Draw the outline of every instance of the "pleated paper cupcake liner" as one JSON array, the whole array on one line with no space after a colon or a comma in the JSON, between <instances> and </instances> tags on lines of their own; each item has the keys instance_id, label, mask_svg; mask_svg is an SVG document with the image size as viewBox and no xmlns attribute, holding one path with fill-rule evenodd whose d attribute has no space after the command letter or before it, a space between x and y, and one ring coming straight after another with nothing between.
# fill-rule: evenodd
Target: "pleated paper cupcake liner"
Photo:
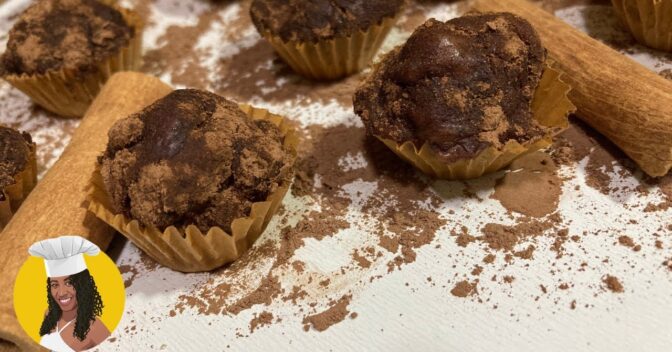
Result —
<instances>
[{"instance_id":1,"label":"pleated paper cupcake liner","mask_svg":"<svg viewBox=\"0 0 672 352\"><path fill-rule=\"evenodd\" d=\"M4 228L18 209L24 200L36 185L37 181L36 145L34 143L31 148L31 152L27 163L25 169L15 176L12 184L6 187L1 195L0 204L0 231Z\"/></svg>"},{"instance_id":2,"label":"pleated paper cupcake liner","mask_svg":"<svg viewBox=\"0 0 672 352\"><path fill-rule=\"evenodd\" d=\"M97 65L95 69L84 73L69 69L63 69L50 71L43 74L13 74L2 77L12 85L27 95L37 104L49 111L65 117L82 117L104 84L112 74L122 71L134 71L140 69L142 50L142 21L134 12L111 5L121 13L127 24L135 29L134 35L126 46L120 49L117 54L111 56Z\"/></svg>"},{"instance_id":3,"label":"pleated paper cupcake liner","mask_svg":"<svg viewBox=\"0 0 672 352\"><path fill-rule=\"evenodd\" d=\"M672 51L672 1L668 0L612 0L615 11L621 20L639 42L653 48L665 51Z\"/></svg>"},{"instance_id":4,"label":"pleated paper cupcake liner","mask_svg":"<svg viewBox=\"0 0 672 352\"><path fill-rule=\"evenodd\" d=\"M181 272L196 272L212 270L237 259L246 252L263 232L278 209L291 183L291 179L282 184L262 202L256 202L252 204L250 216L234 219L231 224L231 235L220 227L212 227L205 233L192 224L183 228L171 226L162 231L153 226L143 226L137 221L115 213L105 189L99 168L97 168L92 178L89 191L89 210L130 240L148 255L162 265ZM261 109L241 104L241 109L253 119L267 120L279 127L284 138L283 147L295 156L299 139L282 117Z\"/></svg>"},{"instance_id":5,"label":"pleated paper cupcake liner","mask_svg":"<svg viewBox=\"0 0 672 352\"><path fill-rule=\"evenodd\" d=\"M398 143L389 139L377 137L400 157L430 176L451 180L476 178L499 170L507 166L518 157L551 145L553 136L568 127L568 115L577 110L569 99L567 95L572 88L560 79L561 73L547 66L534 96L532 105L533 115L536 120L550 132L546 135L523 144L513 139L500 148L488 147L473 158L461 160L451 163L446 163L434 149L426 143L418 150L413 142Z\"/></svg>"},{"instance_id":6,"label":"pleated paper cupcake liner","mask_svg":"<svg viewBox=\"0 0 672 352\"><path fill-rule=\"evenodd\" d=\"M360 71L369 65L391 29L396 22L396 18L386 18L378 24L371 26L367 31L357 31L353 35L345 37L339 37L329 40L325 40L314 43L308 42L286 41L269 33L262 33L263 37L269 41L276 51L294 71L306 77L316 80L334 80L348 76Z\"/></svg>"}]
</instances>

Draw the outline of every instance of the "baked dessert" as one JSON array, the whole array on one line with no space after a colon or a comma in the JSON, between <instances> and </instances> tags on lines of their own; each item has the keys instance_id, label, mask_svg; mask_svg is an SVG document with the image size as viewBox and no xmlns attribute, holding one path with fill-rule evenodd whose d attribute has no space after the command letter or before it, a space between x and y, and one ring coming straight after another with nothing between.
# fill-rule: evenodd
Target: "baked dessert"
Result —
<instances>
[{"instance_id":1,"label":"baked dessert","mask_svg":"<svg viewBox=\"0 0 672 352\"><path fill-rule=\"evenodd\" d=\"M106 80L115 71L136 69L139 64L141 29L140 22L135 15L126 10L117 9L96 0L41 0L27 8L21 15L10 31L6 49L0 58L0 75L32 98L38 104L51 111L66 116L81 116Z\"/></svg>"},{"instance_id":2,"label":"baked dessert","mask_svg":"<svg viewBox=\"0 0 672 352\"><path fill-rule=\"evenodd\" d=\"M295 158L295 139L281 119L263 110L243 107L212 93L190 89L175 91L141 111L115 123L110 131L107 149L99 159L99 168L102 190L106 194L107 211L124 218L120 224L114 215L106 220L164 265L184 271L210 270L241 254L243 244L250 245L262 231L283 197L293 177L293 165ZM213 241L213 247L205 251L218 253L212 261L183 262L174 258L165 258L166 250L159 254L152 252L151 247L164 247L157 244L164 234L180 232L180 238L187 236L200 238L191 241ZM229 239L229 248L216 248L217 244ZM128 226L134 220L141 226L135 230ZM263 203L264 211L259 212L259 205ZM241 218L247 226L240 226ZM148 240L154 245L143 245Z\"/></svg>"},{"instance_id":3,"label":"baked dessert","mask_svg":"<svg viewBox=\"0 0 672 352\"><path fill-rule=\"evenodd\" d=\"M653 0L611 0L617 15L625 26L639 42L653 48L665 51L672 51L672 1L666 0L661 1Z\"/></svg>"},{"instance_id":4,"label":"baked dessert","mask_svg":"<svg viewBox=\"0 0 672 352\"><path fill-rule=\"evenodd\" d=\"M7 224L24 199L30 192L36 183L37 170L36 169L35 145L32 141L31 136L25 132L20 132L14 129L8 127L0 126L0 228Z\"/></svg>"},{"instance_id":5,"label":"baked dessert","mask_svg":"<svg viewBox=\"0 0 672 352\"><path fill-rule=\"evenodd\" d=\"M261 35L271 43L282 58L299 74L315 79L336 79L358 72L369 64L393 25L404 4L403 0L253 0L250 10L252 20Z\"/></svg>"},{"instance_id":6,"label":"baked dessert","mask_svg":"<svg viewBox=\"0 0 672 352\"><path fill-rule=\"evenodd\" d=\"M550 136L566 123L566 118L560 126L546 125L534 114L533 103L545 70L546 52L536 32L526 20L509 13L489 13L485 14L471 14L445 22L430 19L413 33L406 43L388 54L356 91L354 98L354 110L361 118L368 132L384 141L399 153L403 148L412 153L402 153L406 159L422 159L412 162L428 173L444 178L475 177L506 165L511 161L511 146L520 152L520 146L526 146L525 151L540 148L539 142L547 143ZM486 151L489 159L507 154L506 160L480 160ZM479 165L473 170L465 170L471 163L477 159ZM562 85L559 94L566 95L567 87ZM457 167L446 171L439 171L452 165ZM560 114L566 117L567 112L561 107ZM424 154L432 155L423 159Z\"/></svg>"}]
</instances>

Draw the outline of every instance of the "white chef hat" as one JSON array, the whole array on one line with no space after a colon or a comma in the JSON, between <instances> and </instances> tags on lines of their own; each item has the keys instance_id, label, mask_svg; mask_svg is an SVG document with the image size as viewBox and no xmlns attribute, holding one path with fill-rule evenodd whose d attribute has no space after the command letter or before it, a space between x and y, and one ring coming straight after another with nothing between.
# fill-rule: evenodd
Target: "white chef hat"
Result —
<instances>
[{"instance_id":1,"label":"white chef hat","mask_svg":"<svg viewBox=\"0 0 672 352\"><path fill-rule=\"evenodd\" d=\"M45 259L46 272L48 277L59 277L72 275L86 270L87 268L84 258L84 254L92 256L98 255L100 248L91 242L79 236L61 236L61 237L39 241L35 243L29 248L29 252L32 256L41 257Z\"/></svg>"}]
</instances>

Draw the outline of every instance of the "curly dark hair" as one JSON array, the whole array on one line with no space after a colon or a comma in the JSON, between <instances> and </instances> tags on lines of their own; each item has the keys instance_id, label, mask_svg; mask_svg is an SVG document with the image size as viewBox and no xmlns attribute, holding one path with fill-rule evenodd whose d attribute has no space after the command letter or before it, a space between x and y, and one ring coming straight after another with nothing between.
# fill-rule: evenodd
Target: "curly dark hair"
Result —
<instances>
[{"instance_id":1,"label":"curly dark hair","mask_svg":"<svg viewBox=\"0 0 672 352\"><path fill-rule=\"evenodd\" d=\"M75 289L77 302L77 316L73 335L81 341L85 339L90 329L90 325L95 321L96 317L101 315L104 306L93 277L92 277L87 269L81 272L70 276L69 280ZM50 289L50 279L47 277L47 289L48 311L42 323L40 330L40 336L48 334L55 328L58 321L61 317L62 312L58 304L52 295Z\"/></svg>"}]
</instances>

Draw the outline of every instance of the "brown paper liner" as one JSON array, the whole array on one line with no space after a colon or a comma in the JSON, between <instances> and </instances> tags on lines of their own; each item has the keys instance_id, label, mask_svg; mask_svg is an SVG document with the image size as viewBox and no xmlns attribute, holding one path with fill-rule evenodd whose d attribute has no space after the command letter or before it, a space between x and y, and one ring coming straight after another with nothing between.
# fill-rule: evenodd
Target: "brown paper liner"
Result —
<instances>
[{"instance_id":1,"label":"brown paper liner","mask_svg":"<svg viewBox=\"0 0 672 352\"><path fill-rule=\"evenodd\" d=\"M292 41L287 42L280 38L269 33L262 33L263 38L267 39L277 52L292 69L303 76L317 80L333 80L345 77L360 71L369 65L392 27L396 22L396 18L387 18L365 31L357 31L352 36L335 38L330 40L319 41L316 43Z\"/></svg>"},{"instance_id":2,"label":"brown paper liner","mask_svg":"<svg viewBox=\"0 0 672 352\"><path fill-rule=\"evenodd\" d=\"M568 127L568 115L577 110L567 96L572 87L561 81L559 72L547 66L535 94L532 104L534 118L542 125L548 128L549 133L541 138L522 144L514 140L508 142L501 148L490 147L485 149L474 158L456 161L448 164L426 143L418 150L413 142L398 143L389 139L377 137L399 156L427 174L442 179L466 179L475 178L501 169L507 166L514 160L522 155L550 146L553 136Z\"/></svg>"},{"instance_id":3,"label":"brown paper liner","mask_svg":"<svg viewBox=\"0 0 672 352\"><path fill-rule=\"evenodd\" d=\"M63 69L51 71L41 74L30 75L26 74L13 74L2 77L12 85L30 97L35 103L52 112L65 117L82 117L91 103L102 87L112 74L122 71L133 71L138 70L141 64L142 36L143 23L135 12L111 5L120 11L127 24L135 29L135 33L126 47L121 48L117 54L111 56L97 65L97 69L83 73L70 69Z\"/></svg>"},{"instance_id":4,"label":"brown paper liner","mask_svg":"<svg viewBox=\"0 0 672 352\"><path fill-rule=\"evenodd\" d=\"M666 0L612 0L615 11L621 20L639 42L653 48L666 51L672 51L672 1Z\"/></svg>"},{"instance_id":5,"label":"brown paper liner","mask_svg":"<svg viewBox=\"0 0 672 352\"><path fill-rule=\"evenodd\" d=\"M4 199L0 200L0 229L1 231L4 227L11 219L13 215L20 206L23 201L36 185L37 181L36 145L33 142L27 164L24 170L23 170L14 177L14 183L6 187L3 193Z\"/></svg>"},{"instance_id":6,"label":"brown paper liner","mask_svg":"<svg viewBox=\"0 0 672 352\"><path fill-rule=\"evenodd\" d=\"M99 167L93 174L89 191L89 211L121 233L160 264L175 270L185 272L209 271L235 260L248 250L265 229L280 205L292 181L286 181L263 202L252 203L250 216L233 220L231 226L232 234L227 233L221 227L213 227L204 235L195 225L190 225L185 228L169 227L162 232L157 227L140 225L138 221L127 218L123 215L114 213L104 186ZM284 137L283 146L295 156L299 139L282 117L271 113L264 109L256 108L240 103L241 109L252 118L267 120L278 126Z\"/></svg>"}]
</instances>

